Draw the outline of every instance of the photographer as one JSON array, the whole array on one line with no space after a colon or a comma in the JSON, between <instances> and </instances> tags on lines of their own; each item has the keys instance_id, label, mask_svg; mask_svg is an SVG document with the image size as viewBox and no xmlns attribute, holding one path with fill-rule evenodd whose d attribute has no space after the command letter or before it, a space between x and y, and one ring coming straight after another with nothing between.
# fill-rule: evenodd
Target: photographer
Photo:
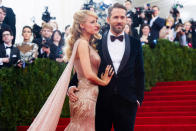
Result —
<instances>
[{"instance_id":1,"label":"photographer","mask_svg":"<svg viewBox=\"0 0 196 131\"><path fill-rule=\"evenodd\" d=\"M153 39L158 39L159 37L159 33L162 28L165 24L165 20L164 19L159 17L159 7L157 6L153 6L152 8L154 11L152 15L152 19L150 20L151 34Z\"/></svg>"},{"instance_id":2,"label":"photographer","mask_svg":"<svg viewBox=\"0 0 196 131\"><path fill-rule=\"evenodd\" d=\"M38 58L48 58L50 53L50 42L48 42L52 39L51 38L53 31L53 27L49 24L47 23L43 25L41 31L41 38L36 38L38 39L33 40L33 44L34 43L38 44L39 48L38 51L39 53Z\"/></svg>"},{"instance_id":3,"label":"photographer","mask_svg":"<svg viewBox=\"0 0 196 131\"><path fill-rule=\"evenodd\" d=\"M185 32L186 38L186 42L188 46L192 48L192 33L191 24L188 20L188 22L185 22L184 25Z\"/></svg>"},{"instance_id":4,"label":"photographer","mask_svg":"<svg viewBox=\"0 0 196 131\"><path fill-rule=\"evenodd\" d=\"M182 24L182 21L180 17L180 13L178 9L176 8L178 7L172 7L172 10L171 8L170 13L174 19L174 23L173 28L177 27L176 26L176 25L181 24Z\"/></svg>"},{"instance_id":5,"label":"photographer","mask_svg":"<svg viewBox=\"0 0 196 131\"><path fill-rule=\"evenodd\" d=\"M174 22L174 18L171 16L167 18L166 21L166 25L161 29L159 34L159 38L164 39L168 39L170 41L174 41L175 35L173 27L172 29Z\"/></svg>"},{"instance_id":6,"label":"photographer","mask_svg":"<svg viewBox=\"0 0 196 131\"><path fill-rule=\"evenodd\" d=\"M11 29L7 28L9 29L4 29L2 32L2 38L4 43L2 44L0 44L0 70L3 67L8 67L15 66L22 67L22 63L20 61L20 50L19 52L18 48L14 47L13 48L12 41L14 37Z\"/></svg>"},{"instance_id":7,"label":"photographer","mask_svg":"<svg viewBox=\"0 0 196 131\"><path fill-rule=\"evenodd\" d=\"M130 0L126 0L124 4L127 10L127 16L126 14L127 18L127 19L131 19L132 21L132 26L133 28L137 27L142 23L143 23L139 17L141 14L140 12L137 12L137 9L135 14L132 10L132 1Z\"/></svg>"},{"instance_id":8,"label":"photographer","mask_svg":"<svg viewBox=\"0 0 196 131\"><path fill-rule=\"evenodd\" d=\"M175 31L176 35L175 40L173 41L178 42L179 42L181 46L188 46L187 38L186 33L186 32L185 28L183 24L178 24L176 27Z\"/></svg>"},{"instance_id":9,"label":"photographer","mask_svg":"<svg viewBox=\"0 0 196 131\"><path fill-rule=\"evenodd\" d=\"M152 37L150 33L150 26L147 24L143 24L141 27L140 41L143 47L143 45L148 45L151 47L149 48L154 48L157 43L157 41L152 39Z\"/></svg>"}]
</instances>

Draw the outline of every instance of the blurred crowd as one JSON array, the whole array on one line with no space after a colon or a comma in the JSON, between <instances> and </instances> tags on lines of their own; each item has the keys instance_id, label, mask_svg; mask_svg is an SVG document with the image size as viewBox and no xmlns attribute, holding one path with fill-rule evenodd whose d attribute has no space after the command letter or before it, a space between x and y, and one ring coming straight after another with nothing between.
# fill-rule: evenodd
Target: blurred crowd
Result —
<instances>
[{"instance_id":1,"label":"blurred crowd","mask_svg":"<svg viewBox=\"0 0 196 131\"><path fill-rule=\"evenodd\" d=\"M43 23L41 27L37 26L36 24L32 27L25 25L22 30L22 34L23 40L19 43L15 43L16 31L15 23L16 23L15 15L12 9L7 7L0 6L0 69L4 67L8 67L15 66L20 68L24 68L30 64L34 62L35 59L40 58L48 58L53 60L57 62L64 62L64 54L63 49L66 43L66 39L69 35L70 29L70 25L65 26L63 33L58 28L58 23L52 21L46 17L42 17ZM194 21L187 21L183 23L180 17L180 13L178 10L178 5L177 5L171 9L170 14L166 19L159 17L160 8L156 5L152 6L148 4L143 7L137 7L133 8L131 0L127 0L123 3L127 9L127 23L125 27L125 33L126 33L140 40L142 45L146 45L152 48L156 46L158 39L167 39L173 42L178 43L182 46L185 46L189 48L196 48L196 25ZM109 30L109 26L106 24L101 26L101 34ZM91 10L96 12L92 5ZM1 0L0 1L1 6Z\"/></svg>"}]
</instances>

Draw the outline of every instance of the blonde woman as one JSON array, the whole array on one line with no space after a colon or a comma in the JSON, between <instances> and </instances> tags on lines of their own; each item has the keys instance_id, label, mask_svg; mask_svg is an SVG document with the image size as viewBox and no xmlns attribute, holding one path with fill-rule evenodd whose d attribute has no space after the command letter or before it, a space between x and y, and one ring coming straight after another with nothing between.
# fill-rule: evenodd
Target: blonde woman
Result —
<instances>
[{"instance_id":1,"label":"blonde woman","mask_svg":"<svg viewBox=\"0 0 196 131\"><path fill-rule=\"evenodd\" d=\"M174 23L174 18L171 16L169 16L166 20L166 25L160 30L159 34L159 38L164 39L168 39L170 41L174 41L175 37L175 33L173 28L172 27Z\"/></svg>"},{"instance_id":2,"label":"blonde woman","mask_svg":"<svg viewBox=\"0 0 196 131\"><path fill-rule=\"evenodd\" d=\"M96 50L92 46L94 39L98 38L99 26L97 23L98 18L96 14L90 11L85 10L80 10L74 14L74 21L71 29L70 36L68 39L67 44L68 46L66 51L69 62L65 70L56 85L48 99L37 116L29 129L31 131L55 131L61 111L64 100L66 94L72 68L72 63L73 65L78 77L78 87L79 91L76 94L79 99L77 102L70 102L70 110L71 122L64 131L95 131L95 107L97 99L98 93L98 85L105 86L109 83L114 73L110 65L106 66L105 73L102 74L100 79L97 75L100 62L100 58ZM69 73L69 76L66 74Z\"/></svg>"}]
</instances>

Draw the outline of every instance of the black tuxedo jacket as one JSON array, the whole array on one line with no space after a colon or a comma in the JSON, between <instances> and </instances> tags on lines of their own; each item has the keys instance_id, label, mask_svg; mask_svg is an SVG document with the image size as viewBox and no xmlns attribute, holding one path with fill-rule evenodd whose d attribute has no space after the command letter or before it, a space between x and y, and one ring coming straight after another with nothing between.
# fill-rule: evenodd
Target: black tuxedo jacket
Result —
<instances>
[{"instance_id":1,"label":"black tuxedo jacket","mask_svg":"<svg viewBox=\"0 0 196 131\"><path fill-rule=\"evenodd\" d=\"M152 38L157 40L159 37L159 33L162 28L165 24L165 20L162 18L158 17L153 23L153 24L151 28L151 32Z\"/></svg>"},{"instance_id":2,"label":"black tuxedo jacket","mask_svg":"<svg viewBox=\"0 0 196 131\"><path fill-rule=\"evenodd\" d=\"M34 39L32 42L37 44L38 46L38 51L39 55L38 53L38 58L47 58L48 57L46 53L45 52L41 54L41 49L44 45L45 46L49 48L50 48L50 42L51 44L50 39L47 39L45 43L43 45L42 41L43 41L42 37L40 38Z\"/></svg>"},{"instance_id":3,"label":"black tuxedo jacket","mask_svg":"<svg viewBox=\"0 0 196 131\"><path fill-rule=\"evenodd\" d=\"M16 65L18 61L19 59L20 61L20 50L19 52L18 48L12 46L11 50L10 59L9 63L3 63L3 65L0 65L0 68L5 67L9 67L13 65ZM5 58L6 56L6 50L4 44L0 44L0 58Z\"/></svg>"},{"instance_id":4,"label":"black tuxedo jacket","mask_svg":"<svg viewBox=\"0 0 196 131\"><path fill-rule=\"evenodd\" d=\"M114 75L110 83L105 87L103 87L99 86L99 92L98 101L102 103L107 104L110 100L111 99L113 94L117 94L124 98L124 99L134 103L138 100L142 103L144 95L144 76L143 57L142 50L141 46L140 41L126 34L125 35L125 40L126 42L124 55L123 57L119 68L117 74L114 74ZM102 40L98 41L98 45L97 46L98 52L101 58L101 63L99 68L99 72L98 74L100 78L101 73L105 72L105 69L107 65L113 65L107 46L107 34L109 33L105 33L103 36ZM70 83L70 86L77 85L77 77L78 76L74 75Z\"/></svg>"},{"instance_id":5,"label":"black tuxedo jacket","mask_svg":"<svg viewBox=\"0 0 196 131\"><path fill-rule=\"evenodd\" d=\"M56 46L55 44L51 42L50 45L50 53L49 58L53 60L56 60L56 58L62 58L62 52L63 54L62 47L63 45Z\"/></svg>"},{"instance_id":6,"label":"black tuxedo jacket","mask_svg":"<svg viewBox=\"0 0 196 131\"><path fill-rule=\"evenodd\" d=\"M144 93L144 76L143 57L142 50L141 46L140 41L126 34L125 35L125 50L121 63L117 72L117 74L115 73L111 81L108 86L104 87L99 86L99 93L98 100L101 101L105 101L110 100L113 94L117 94L121 96L123 98L129 101L135 103L138 99L142 104ZM99 43L97 47L99 54L101 58L101 62L99 70L99 75L104 72L107 65L112 65L114 69L114 67L111 58L109 54L107 43L107 37L108 33L104 34L102 39ZM103 102L106 103L108 102Z\"/></svg>"}]
</instances>

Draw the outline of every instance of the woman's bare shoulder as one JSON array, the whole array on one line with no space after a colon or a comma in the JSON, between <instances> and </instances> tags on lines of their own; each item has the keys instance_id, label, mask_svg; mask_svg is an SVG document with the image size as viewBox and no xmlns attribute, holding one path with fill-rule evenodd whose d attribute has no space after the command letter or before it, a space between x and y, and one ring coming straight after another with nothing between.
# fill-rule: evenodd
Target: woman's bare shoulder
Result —
<instances>
[{"instance_id":1,"label":"woman's bare shoulder","mask_svg":"<svg viewBox=\"0 0 196 131\"><path fill-rule=\"evenodd\" d=\"M89 46L89 44L87 40L80 38L75 42L78 42L78 47L81 48L81 47L85 48Z\"/></svg>"}]
</instances>

